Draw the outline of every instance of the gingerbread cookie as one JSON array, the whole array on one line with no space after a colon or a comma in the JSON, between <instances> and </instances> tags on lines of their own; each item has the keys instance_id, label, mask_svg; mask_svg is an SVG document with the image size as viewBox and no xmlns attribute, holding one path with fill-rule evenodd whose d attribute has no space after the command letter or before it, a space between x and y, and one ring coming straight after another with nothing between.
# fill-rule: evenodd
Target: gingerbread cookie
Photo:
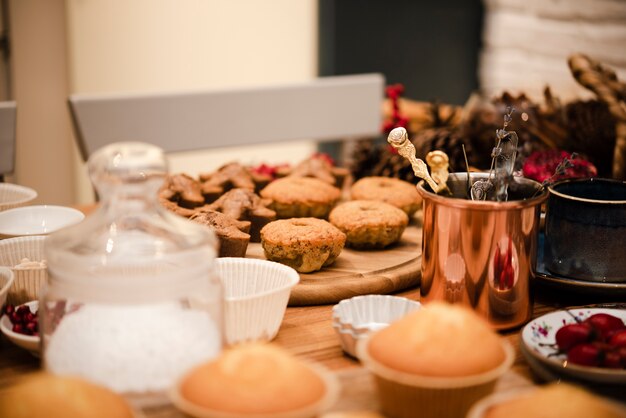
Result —
<instances>
[{"instance_id":1,"label":"gingerbread cookie","mask_svg":"<svg viewBox=\"0 0 626 418\"><path fill-rule=\"evenodd\" d=\"M276 212L266 206L268 202L262 199L250 189L235 188L225 193L216 201L209 206L210 209L218 211L238 220L251 221L250 234L252 242L260 242L260 232L261 228L271 221L276 220Z\"/></svg>"},{"instance_id":2,"label":"gingerbread cookie","mask_svg":"<svg viewBox=\"0 0 626 418\"><path fill-rule=\"evenodd\" d=\"M250 237L249 233L250 225L250 221L241 221L234 219L229 216L217 211L210 210L198 211L190 217L190 220L210 227L216 234L220 243L218 257L245 257L246 252Z\"/></svg>"}]
</instances>

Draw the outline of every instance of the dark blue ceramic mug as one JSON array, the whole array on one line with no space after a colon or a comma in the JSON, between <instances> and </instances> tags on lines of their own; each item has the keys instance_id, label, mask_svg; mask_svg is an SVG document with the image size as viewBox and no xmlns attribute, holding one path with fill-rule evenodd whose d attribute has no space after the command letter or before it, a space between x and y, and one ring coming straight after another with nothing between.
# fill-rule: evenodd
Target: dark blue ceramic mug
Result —
<instances>
[{"instance_id":1,"label":"dark blue ceramic mug","mask_svg":"<svg viewBox=\"0 0 626 418\"><path fill-rule=\"evenodd\" d=\"M544 255L546 267L550 272L564 277L582 280L601 282L626 282L626 181L592 178L560 181L549 187L549 195L546 214Z\"/></svg>"}]
</instances>

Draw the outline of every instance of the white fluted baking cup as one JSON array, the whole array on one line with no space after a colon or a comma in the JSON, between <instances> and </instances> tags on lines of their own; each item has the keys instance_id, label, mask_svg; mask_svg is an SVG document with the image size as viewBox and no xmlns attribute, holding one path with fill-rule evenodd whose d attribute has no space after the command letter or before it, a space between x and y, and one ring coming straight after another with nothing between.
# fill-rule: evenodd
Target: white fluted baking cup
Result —
<instances>
[{"instance_id":1,"label":"white fluted baking cup","mask_svg":"<svg viewBox=\"0 0 626 418\"><path fill-rule=\"evenodd\" d=\"M287 305L291 290L299 281L299 275L293 268L277 263L265 260L230 257L224 257L216 260L217 272L221 279L225 290L225 338L228 345L246 341L266 340L271 341L278 333Z\"/></svg>"},{"instance_id":2,"label":"white fluted baking cup","mask_svg":"<svg viewBox=\"0 0 626 418\"><path fill-rule=\"evenodd\" d=\"M0 212L6 210L19 207L26 205L35 199L38 195L36 191L27 187L14 184L4 183L0 183Z\"/></svg>"},{"instance_id":3,"label":"white fluted baking cup","mask_svg":"<svg viewBox=\"0 0 626 418\"><path fill-rule=\"evenodd\" d=\"M333 307L332 316L332 325L338 335L343 351L358 359L356 348L358 340L366 336L370 333L386 327L391 323L403 317L407 314L421 307L420 303L406 298L388 295L364 295L343 300Z\"/></svg>"},{"instance_id":4,"label":"white fluted baking cup","mask_svg":"<svg viewBox=\"0 0 626 418\"><path fill-rule=\"evenodd\" d=\"M0 266L0 309L6 301L9 291L14 281L14 275L11 269L7 267ZM3 315L0 311L0 317Z\"/></svg>"},{"instance_id":5,"label":"white fluted baking cup","mask_svg":"<svg viewBox=\"0 0 626 418\"><path fill-rule=\"evenodd\" d=\"M348 329L353 331L357 334L370 332L382 328L395 321L403 317L407 314L422 307L420 303L403 297L388 295L365 295L343 300L333 307L333 322L339 324L344 329Z\"/></svg>"},{"instance_id":6,"label":"white fluted baking cup","mask_svg":"<svg viewBox=\"0 0 626 418\"><path fill-rule=\"evenodd\" d=\"M25 258L32 262L42 262L45 260L44 249L45 236L25 236L0 240L0 265L11 268L15 277L13 284L9 292L7 300L10 303L16 305L29 301L38 299L40 289L48 281L48 275L47 268L43 265L21 268L19 266Z\"/></svg>"}]
</instances>

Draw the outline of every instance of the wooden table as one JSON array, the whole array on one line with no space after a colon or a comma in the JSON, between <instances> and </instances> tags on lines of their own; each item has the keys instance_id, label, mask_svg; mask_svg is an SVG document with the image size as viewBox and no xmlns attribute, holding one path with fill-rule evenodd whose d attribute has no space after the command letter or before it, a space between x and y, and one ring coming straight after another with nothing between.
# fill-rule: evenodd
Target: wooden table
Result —
<instances>
[{"instance_id":1,"label":"wooden table","mask_svg":"<svg viewBox=\"0 0 626 418\"><path fill-rule=\"evenodd\" d=\"M291 308L287 309L282 325L275 342L286 348L297 356L320 363L337 373L343 385L342 396L333 409L337 410L364 409L377 409L377 404L372 379L357 361L343 354L337 337L331 326L331 313L332 305ZM16 378L40 368L40 360L10 343L4 336L0 336L0 390L6 389ZM576 306L595 303L617 302L616 298L609 298L568 294L537 286L534 289L535 301L533 317L539 316L564 306ZM499 382L496 390L500 391L512 388L532 385L541 382L532 375L519 350L519 329L502 333L516 348L516 358L513 368ZM170 405L143 410L148 417L183 417ZM603 393L623 399L623 388L603 388ZM419 300L419 289L415 288L399 294L411 299Z\"/></svg>"},{"instance_id":2,"label":"wooden table","mask_svg":"<svg viewBox=\"0 0 626 418\"><path fill-rule=\"evenodd\" d=\"M320 363L336 373L342 383L342 395L333 410L374 410L378 408L373 382L370 375L358 362L343 353L338 339L331 325L331 310L333 305L321 305L323 306L288 307L285 316L275 342L299 357ZM533 318L563 307L602 303L620 302L619 297L606 297L568 293L536 284L533 288L534 303ZM4 336L0 334L0 391L7 388L16 378L40 368L40 360L9 342ZM501 378L495 390L501 391L517 387L530 386L541 382L532 374L519 349L519 328L501 333L515 346L516 356L512 369ZM147 417L180 417L184 416L170 405L143 410ZM594 387L604 394L624 400L624 389L612 387ZM415 300L419 300L419 288L415 287L397 294Z\"/></svg>"}]
</instances>

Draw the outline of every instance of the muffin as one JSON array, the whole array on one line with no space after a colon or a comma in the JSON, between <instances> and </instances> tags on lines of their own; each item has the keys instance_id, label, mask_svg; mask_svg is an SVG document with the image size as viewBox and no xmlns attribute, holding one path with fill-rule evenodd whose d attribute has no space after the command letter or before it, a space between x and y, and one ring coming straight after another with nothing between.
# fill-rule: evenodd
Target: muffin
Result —
<instances>
[{"instance_id":1,"label":"muffin","mask_svg":"<svg viewBox=\"0 0 626 418\"><path fill-rule=\"evenodd\" d=\"M210 227L215 233L219 241L219 248L218 257L245 257L250 238L249 232L251 223L248 221L240 221L222 213L212 210L205 210L196 213L188 219L192 221Z\"/></svg>"},{"instance_id":2,"label":"muffin","mask_svg":"<svg viewBox=\"0 0 626 418\"><path fill-rule=\"evenodd\" d=\"M124 398L108 389L76 377L58 376L46 373L36 373L25 377L9 388L0 392L0 416L15 418L81 418L86 417L101 418L132 418L135 414Z\"/></svg>"},{"instance_id":3,"label":"muffin","mask_svg":"<svg viewBox=\"0 0 626 418\"><path fill-rule=\"evenodd\" d=\"M223 352L218 358L198 366L185 375L172 395L174 404L185 412L193 416L243 416L248 417L263 416L282 417L280 416L303 417L313 416L333 403L337 390L336 383L329 375L300 361L282 349L271 344L255 343L236 346Z\"/></svg>"},{"instance_id":4,"label":"muffin","mask_svg":"<svg viewBox=\"0 0 626 418\"><path fill-rule=\"evenodd\" d=\"M332 264L342 251L346 240L346 235L327 221L315 218L293 218L284 220L277 220L266 225L261 231L261 243L267 259L287 265L302 273L307 273L319 270L323 267Z\"/></svg>"},{"instance_id":5,"label":"muffin","mask_svg":"<svg viewBox=\"0 0 626 418\"><path fill-rule=\"evenodd\" d=\"M295 217L305 217L326 218L333 207L339 199L341 194L339 189L319 179L306 177L285 177L274 181L261 191L261 197L272 200L268 207L276 211L277 217L283 219Z\"/></svg>"},{"instance_id":6,"label":"muffin","mask_svg":"<svg viewBox=\"0 0 626 418\"><path fill-rule=\"evenodd\" d=\"M492 391L498 378L509 369L514 359L513 347L489 328L489 324L472 311L464 307L438 302L432 302L423 308L408 315L359 343L357 350L360 359L374 375L383 412L387 415L397 417L413 417L418 410L421 417L464 416L472 404Z\"/></svg>"},{"instance_id":7,"label":"muffin","mask_svg":"<svg viewBox=\"0 0 626 418\"><path fill-rule=\"evenodd\" d=\"M400 179L384 177L364 177L354 183L350 190L352 199L357 200L376 200L388 203L401 209L410 217L421 207L422 201L415 185Z\"/></svg>"},{"instance_id":8,"label":"muffin","mask_svg":"<svg viewBox=\"0 0 626 418\"><path fill-rule=\"evenodd\" d=\"M573 418L585 418L589 417L600 418L626 418L626 407L620 405L595 395L580 387L565 383L553 383L542 387L492 395L482 400L473 407L467 417L476 418L524 418L529 417L558 418L562 417Z\"/></svg>"},{"instance_id":9,"label":"muffin","mask_svg":"<svg viewBox=\"0 0 626 418\"><path fill-rule=\"evenodd\" d=\"M329 221L340 230L346 234L346 245L359 249L383 248L399 241L408 223L408 217L405 212L392 205L378 201L356 200L341 204L332 210L329 216Z\"/></svg>"}]
</instances>

